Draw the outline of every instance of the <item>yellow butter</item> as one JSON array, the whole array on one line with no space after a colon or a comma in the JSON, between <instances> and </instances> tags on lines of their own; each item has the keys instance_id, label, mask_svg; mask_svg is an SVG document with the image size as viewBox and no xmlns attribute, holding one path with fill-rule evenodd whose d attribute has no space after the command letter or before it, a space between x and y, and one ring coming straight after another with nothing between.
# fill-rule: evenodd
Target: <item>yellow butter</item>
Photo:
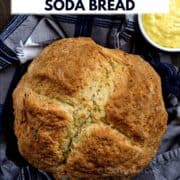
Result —
<instances>
[{"instance_id":1,"label":"yellow butter","mask_svg":"<svg viewBox=\"0 0 180 180\"><path fill-rule=\"evenodd\" d=\"M142 20L143 26L147 34L150 38L151 39L158 44L164 47L173 48L180 48L180 0L171 0L170 3L170 8L169 13L163 14L145 14L142 16Z\"/></svg>"}]
</instances>

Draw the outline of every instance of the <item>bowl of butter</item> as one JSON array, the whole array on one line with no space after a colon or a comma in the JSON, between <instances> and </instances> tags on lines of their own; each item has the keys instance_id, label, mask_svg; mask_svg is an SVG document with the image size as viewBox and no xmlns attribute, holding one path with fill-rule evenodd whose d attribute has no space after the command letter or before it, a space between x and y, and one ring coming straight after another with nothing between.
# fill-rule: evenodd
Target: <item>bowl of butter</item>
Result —
<instances>
[{"instance_id":1,"label":"bowl of butter","mask_svg":"<svg viewBox=\"0 0 180 180\"><path fill-rule=\"evenodd\" d=\"M159 49L164 51L171 52L180 52L180 0L170 0L169 7L170 5L169 11L168 13L160 14L142 14L138 15L138 21L140 29L144 37L150 44Z\"/></svg>"}]
</instances>

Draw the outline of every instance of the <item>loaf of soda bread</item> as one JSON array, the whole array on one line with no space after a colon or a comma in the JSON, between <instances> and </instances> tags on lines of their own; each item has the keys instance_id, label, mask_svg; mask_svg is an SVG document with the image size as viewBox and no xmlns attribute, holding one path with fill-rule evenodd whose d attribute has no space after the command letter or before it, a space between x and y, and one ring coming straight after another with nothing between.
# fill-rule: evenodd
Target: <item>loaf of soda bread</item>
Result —
<instances>
[{"instance_id":1,"label":"loaf of soda bread","mask_svg":"<svg viewBox=\"0 0 180 180\"><path fill-rule=\"evenodd\" d=\"M46 171L52 174L56 180L59 180L68 175L72 179L85 179L89 180L98 179L105 179L109 177L118 177L118 179L127 179L132 177L137 174L145 168L155 155L160 144L161 140L166 128L167 119L167 115L163 101L160 78L153 68L139 56L128 54L119 50L109 49L102 47L89 38L69 38L54 42L42 51L42 52L30 65L26 74L22 77L13 94L13 101L15 120L15 133L17 137L19 150L22 156L31 164L35 167Z\"/></svg>"}]
</instances>

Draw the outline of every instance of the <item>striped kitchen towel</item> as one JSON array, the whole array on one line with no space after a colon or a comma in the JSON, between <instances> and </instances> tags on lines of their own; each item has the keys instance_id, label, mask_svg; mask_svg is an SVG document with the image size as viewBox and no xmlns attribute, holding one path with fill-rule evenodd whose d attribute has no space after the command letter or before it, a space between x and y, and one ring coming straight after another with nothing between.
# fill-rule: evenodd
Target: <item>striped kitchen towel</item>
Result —
<instances>
[{"instance_id":1,"label":"striped kitchen towel","mask_svg":"<svg viewBox=\"0 0 180 180\"><path fill-rule=\"evenodd\" d=\"M15 16L6 29L1 33L0 38L0 69L5 68L12 64L23 63L35 57L41 51L43 47L47 45L53 41L58 39L68 37L87 36L91 37L98 43L104 46L112 48L118 48L124 50L128 52L140 54L159 54L161 62L166 62L171 63L171 56L167 54L166 55L153 48L145 42L139 33L136 16L132 15L124 16L120 15L112 16L66 16L60 15L62 16L22 16Z\"/></svg>"},{"instance_id":2,"label":"striped kitchen towel","mask_svg":"<svg viewBox=\"0 0 180 180\"><path fill-rule=\"evenodd\" d=\"M30 180L37 179L52 179L49 175L40 170L37 170L31 167L25 162L22 166L18 166L19 163L13 161L20 161L14 157L16 153L15 140L11 131L11 125L2 128L2 122L10 125L13 118L12 111L12 104L11 94L16 85L16 84L24 72L29 61L31 60L39 54L45 46L54 41L62 38L83 36L92 38L98 43L106 47L121 49L127 52L140 55L153 66L160 76L162 81L162 86L164 99L169 116L169 122L168 127L160 148L156 157L142 173L134 179L141 180L145 179L156 180L165 179L169 180L180 179L180 174L179 170L180 166L180 144L179 142L180 134L180 69L178 66L174 66L174 58L180 57L180 54L170 54L162 52L154 48L145 41L140 32L138 27L137 18L135 15L111 15L105 16L91 15L85 16L81 15L77 16L71 15L67 16L63 15L45 16L21 15L19 16L15 16L4 31L0 35L0 142L0 179L26 179ZM13 148L13 152L9 158L4 152L9 146L9 151ZM6 135L11 137L10 142L3 138L1 134L4 134L4 130ZM11 146L10 144L14 142Z\"/></svg>"}]
</instances>

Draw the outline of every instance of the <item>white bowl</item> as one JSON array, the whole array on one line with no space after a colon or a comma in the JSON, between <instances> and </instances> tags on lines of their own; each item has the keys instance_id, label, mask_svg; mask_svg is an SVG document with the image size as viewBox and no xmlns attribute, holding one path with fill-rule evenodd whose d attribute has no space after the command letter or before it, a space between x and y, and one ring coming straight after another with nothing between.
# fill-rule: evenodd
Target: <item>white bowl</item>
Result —
<instances>
[{"instance_id":1,"label":"white bowl","mask_svg":"<svg viewBox=\"0 0 180 180\"><path fill-rule=\"evenodd\" d=\"M139 14L138 17L138 22L141 32L146 40L153 46L163 51L170 52L180 52L180 48L167 48L160 45L153 41L148 35L144 28L142 21L142 14Z\"/></svg>"}]
</instances>

